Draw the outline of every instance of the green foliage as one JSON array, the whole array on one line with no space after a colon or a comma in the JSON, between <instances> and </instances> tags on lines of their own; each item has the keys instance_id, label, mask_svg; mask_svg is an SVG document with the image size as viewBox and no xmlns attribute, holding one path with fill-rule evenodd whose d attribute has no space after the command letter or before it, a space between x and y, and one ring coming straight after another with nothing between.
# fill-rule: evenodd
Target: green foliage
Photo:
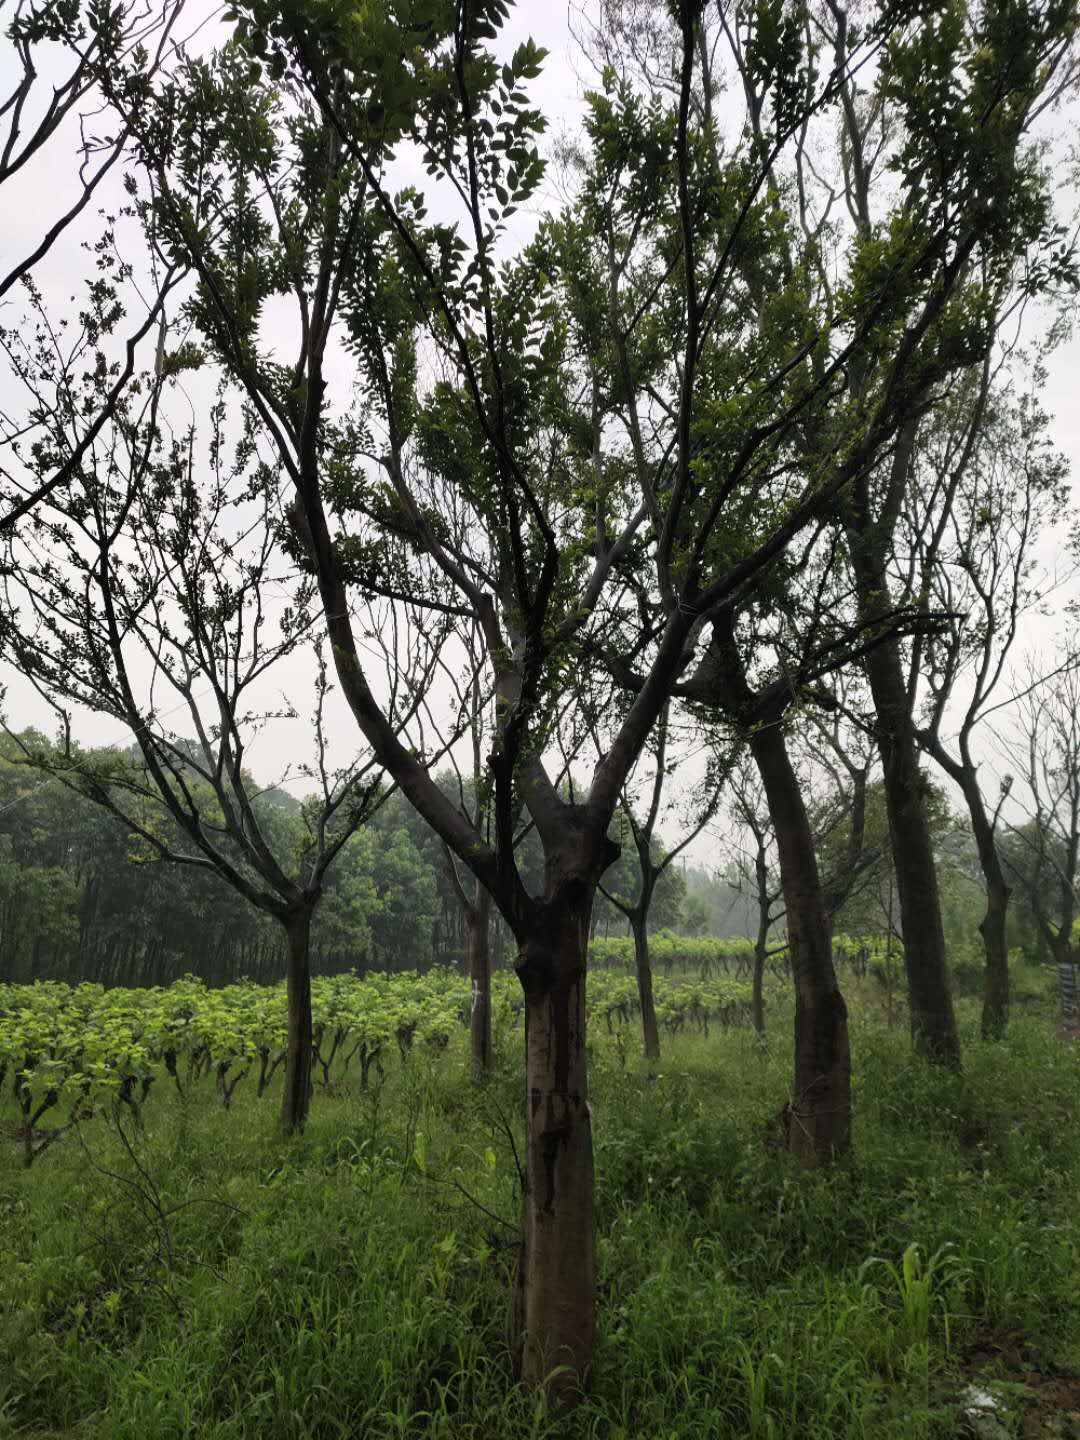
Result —
<instances>
[{"instance_id":1,"label":"green foliage","mask_svg":"<svg viewBox=\"0 0 1080 1440\"><path fill-rule=\"evenodd\" d=\"M5 741L0 746L0 968L5 979L82 978L113 984L161 984L190 971L215 984L248 976L264 982L283 974L284 944L279 926L214 876L190 867L161 864L91 800L4 758ZM448 876L442 843L401 797L395 794L346 844L329 871L313 925L312 946L316 969L384 968L396 970L460 963L465 952L460 902ZM292 869L308 841L308 804L273 788L258 791L255 803L260 825L274 852ZM654 927L674 929L681 926L684 883L680 868L668 866L657 884L649 919ZM604 884L633 902L641 879L633 848L626 846ZM159 806L147 803L141 815L173 848L184 849L183 838ZM522 870L530 886L541 884L542 860L535 834L530 834L519 851ZM598 894L594 909L595 929L626 931L623 914ZM97 752L97 764L121 778L132 757L118 750ZM199 781L188 781L208 817L214 802ZM21 739L48 752L47 738L26 732Z\"/></svg>"},{"instance_id":2,"label":"green foliage","mask_svg":"<svg viewBox=\"0 0 1080 1440\"><path fill-rule=\"evenodd\" d=\"M171 1076L182 1089L179 1071L191 1078L214 1071L221 1086L237 1085L255 1065L260 1065L260 1091L284 1057L287 1009L284 984L261 986L247 982L211 990L190 975L166 988L130 989L46 981L27 986L0 983L0 1083L6 1074L27 1101L74 1115L83 1103L131 1103L133 1087ZM360 1057L365 1087L370 1065L395 1043L406 1055L417 1041L441 1051L468 1022L472 1000L468 979L454 972L434 970L424 973L318 976L312 980L312 1025L323 1086L330 1084L333 1063L343 1073L352 1057ZM655 980L657 1016L672 1035L693 1027L749 1023L749 985L719 972L693 979ZM612 1025L630 1025L637 1015L637 986L629 973L606 969L596 972L589 986L590 1013ZM491 983L494 1020L504 1029L513 1027L523 1012L521 988L514 974L498 972ZM659 938L661 952L679 944L673 937ZM618 948L608 945L605 956L618 958Z\"/></svg>"},{"instance_id":3,"label":"green foliage","mask_svg":"<svg viewBox=\"0 0 1080 1440\"><path fill-rule=\"evenodd\" d=\"M650 937L650 955L654 969L670 969L676 966L691 966L706 974L713 969L726 969L730 966L748 966L753 956L753 945L743 937L723 939L699 935L679 935L669 932L660 932ZM617 965L632 970L634 965L634 946L631 936L594 937L590 945L590 957L594 966Z\"/></svg>"},{"instance_id":4,"label":"green foliage","mask_svg":"<svg viewBox=\"0 0 1080 1440\"><path fill-rule=\"evenodd\" d=\"M851 892L837 914L837 925L841 932L873 936L885 929L891 903L893 927L899 929L899 909L883 782L879 780L868 785L865 811L864 856L867 861ZM954 944L970 936L981 915L977 891L971 879L972 865L963 843L971 836L965 822L955 815L946 791L923 772L921 781L931 841L939 857L938 872L947 937ZM844 870L850 838L850 819L828 829L820 845L820 866L825 876Z\"/></svg>"},{"instance_id":5,"label":"green foliage","mask_svg":"<svg viewBox=\"0 0 1080 1440\"><path fill-rule=\"evenodd\" d=\"M683 908L683 924L688 935L699 936L707 930L709 921L709 910L706 902L701 896L690 896L685 902Z\"/></svg>"},{"instance_id":6,"label":"green foliage","mask_svg":"<svg viewBox=\"0 0 1080 1440\"><path fill-rule=\"evenodd\" d=\"M11 980L69 976L129 984L166 982L189 971L216 982L242 977L274 978L282 973L284 944L281 928L214 875L188 866L159 863L151 850L88 798L15 762L12 741L0 743L0 974ZM413 813L398 803L349 839L329 872L313 928L313 953L339 969L363 964L402 970L432 963L436 923L457 908L431 831L404 825ZM273 788L258 791L254 804L263 834L285 868L295 874L310 837L305 804ZM161 806L140 796L142 821L176 851L191 849ZM92 756L98 773L144 783L145 773L124 750L102 750ZM217 804L202 781L190 775L186 783L209 822ZM50 752L49 741L28 731L22 741Z\"/></svg>"},{"instance_id":7,"label":"green foliage","mask_svg":"<svg viewBox=\"0 0 1080 1440\"><path fill-rule=\"evenodd\" d=\"M516 1131L521 1095L512 1063L479 1090L468 1077L463 1040L395 1062L367 1095L317 1097L306 1134L283 1149L270 1110L242 1087L228 1115L201 1081L183 1099L173 1086L154 1088L133 1158L106 1117L82 1125L85 1149L69 1136L28 1172L0 1171L0 1208L9 1262L0 1273L0 1434L78 1432L89 1440L338 1436L599 1440L650 1434L673 1440L729 1440L753 1434L777 1440L903 1440L955 1433L962 1386L1003 1381L1010 1424L1020 1427L1032 1384L1060 1384L1080 1360L1080 1310L1073 1281L1080 1243L1073 1198L1080 1173L1075 1055L1037 1015L1016 1020L1004 1044L970 1045L963 1077L913 1063L903 1028L889 1032L855 991L856 1079L860 1098L857 1162L831 1173L802 1173L761 1138L788 1082L786 1056L762 1056L749 1033L676 1037L651 1081L600 1027L593 1038L598 1244L604 1302L593 1390L573 1416L560 1416L512 1387L504 1327L520 1198L505 1122ZM150 1178L169 1229L165 1247L146 1181ZM975 1036L978 1007L962 1001L961 1022Z\"/></svg>"}]
</instances>

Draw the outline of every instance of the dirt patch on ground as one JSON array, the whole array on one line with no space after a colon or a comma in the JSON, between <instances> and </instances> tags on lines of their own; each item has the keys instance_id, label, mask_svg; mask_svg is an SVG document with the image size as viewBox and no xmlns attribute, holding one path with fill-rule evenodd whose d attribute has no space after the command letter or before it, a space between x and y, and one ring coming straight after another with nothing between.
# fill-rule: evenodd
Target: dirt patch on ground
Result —
<instances>
[{"instance_id":1,"label":"dirt patch on ground","mask_svg":"<svg viewBox=\"0 0 1080 1440\"><path fill-rule=\"evenodd\" d=\"M1048 1440L1052 1437L1059 1437L1063 1440L1080 1440L1080 1378L1030 1372L1023 1378L1027 1393L1022 1396L1022 1417L1020 1433L1027 1440Z\"/></svg>"},{"instance_id":2,"label":"dirt patch on ground","mask_svg":"<svg viewBox=\"0 0 1080 1440\"><path fill-rule=\"evenodd\" d=\"M993 1396L997 1408L994 1412L1007 1431L1028 1440L1080 1440L1080 1373L1049 1369L1034 1364L1030 1346L1020 1332L1005 1332L981 1340L965 1357L964 1372L970 1386Z\"/></svg>"}]
</instances>

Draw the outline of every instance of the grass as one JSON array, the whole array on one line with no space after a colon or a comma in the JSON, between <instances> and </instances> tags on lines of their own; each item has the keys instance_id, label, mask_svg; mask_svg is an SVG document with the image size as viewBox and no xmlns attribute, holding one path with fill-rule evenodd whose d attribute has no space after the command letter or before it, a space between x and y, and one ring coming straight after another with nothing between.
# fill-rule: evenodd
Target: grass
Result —
<instances>
[{"instance_id":1,"label":"grass","mask_svg":"<svg viewBox=\"0 0 1080 1440\"><path fill-rule=\"evenodd\" d=\"M580 1440L874 1437L953 1436L960 1392L970 1380L997 1387L1014 1433L1060 1435L1080 1365L1080 1054L1056 1037L1047 1006L1026 1006L1003 1044L978 1044L976 1005L963 1002L966 1073L955 1077L912 1062L903 1030L887 1031L869 988L854 1006L856 1157L831 1173L805 1174L762 1141L788 1084L790 1017L775 1010L768 1057L743 1032L681 1038L669 1045L658 1077L625 1068L607 1035L596 1035L593 1071L601 1330L592 1391L573 1415L556 1415L512 1385L504 1329L514 1252L519 1042L505 1039L503 1069L483 1088L469 1082L462 1047L395 1067L372 1095L317 1096L308 1132L288 1145L276 1138L274 1102L238 1090L231 1113L217 1109L210 1084L186 1104L162 1084L146 1104L147 1137L131 1149L101 1120L58 1143L27 1173L7 1141L0 1167L0 1436L81 1437L85 1440L325 1440L428 1436L457 1440Z\"/></svg>"}]
</instances>

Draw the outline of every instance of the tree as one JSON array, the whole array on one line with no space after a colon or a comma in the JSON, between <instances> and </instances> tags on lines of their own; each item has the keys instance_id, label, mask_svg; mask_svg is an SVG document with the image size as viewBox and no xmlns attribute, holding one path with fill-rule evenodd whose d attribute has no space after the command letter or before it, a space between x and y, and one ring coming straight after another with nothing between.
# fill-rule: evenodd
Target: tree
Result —
<instances>
[{"instance_id":1,"label":"tree","mask_svg":"<svg viewBox=\"0 0 1080 1440\"><path fill-rule=\"evenodd\" d=\"M714 815L724 779L706 779L697 813L674 848L658 853L655 840L665 783L670 773L669 750L670 706L665 706L660 715L651 741L653 773L647 812L642 820L637 816L628 781L620 801L621 816L629 835L637 862L634 892L621 894L610 882L601 886L602 893L628 920L634 943L636 977L643 1029L644 1054L647 1061L658 1061L660 1057L660 1039L654 1004L648 934L653 901L660 881L678 856L696 839ZM689 929L690 934L701 932Z\"/></svg>"},{"instance_id":2,"label":"tree","mask_svg":"<svg viewBox=\"0 0 1080 1440\"><path fill-rule=\"evenodd\" d=\"M1009 885L997 842L1002 797L992 808L984 794L972 740L986 714L1009 702L998 698L1023 618L1042 605L1059 582L1040 571L1034 547L1068 505L1068 464L1048 439L1048 420L1035 395L1046 379L1042 364L1035 364L1031 392L1016 394L1005 375L992 387L989 365L962 386L954 404L938 413L920 445L916 465L917 480L905 505L904 529L918 586L935 600L945 622L912 649L911 674L924 674L929 695L917 740L961 790L967 806L986 889L986 909L980 925L986 960L982 1023L983 1039L999 1038L1007 1028L1009 1003L1007 920ZM942 735L946 714L959 686L967 689L952 743Z\"/></svg>"},{"instance_id":3,"label":"tree","mask_svg":"<svg viewBox=\"0 0 1080 1440\"><path fill-rule=\"evenodd\" d=\"M341 691L374 755L465 867L489 890L517 941L527 1035L525 1182L520 1299L523 1378L570 1397L588 1374L595 1332L592 1161L584 1025L585 953L593 894L614 850L607 833L625 783L680 675L727 606L751 593L788 546L868 471L951 370L982 343L981 315L965 285L973 254L1026 241L1009 168L986 166L979 142L988 127L1007 133L1070 42L1072 10L1027 11L1022 26L973 23L946 47L968 64L950 84L944 129L937 91L921 108L909 75L946 46L932 16L883 11L822 75L796 14L748 13L741 54L756 84L763 147L752 132L721 152L698 103L703 5L681 0L667 20L679 71L672 101L644 108L615 82L591 101L589 178L570 209L513 258L499 258L512 214L535 194L543 172L536 141L543 124L523 90L543 58L529 43L501 64L490 48L507 13L503 0L400 2L347 14L340 7L254 0L235 6L244 52L195 62L137 137L154 198L142 213L164 265L190 268L198 281L188 310L210 355L236 380L295 493L294 524L314 573ZM490 765L492 835L481 834L435 783L430 752L400 739L364 660L350 611L350 589L470 616L484 638L485 683L496 699ZM786 268L775 238L791 229L775 165L842 97L842 77L880 51L882 76L906 126L893 151L908 192L883 226L856 239L838 282L808 254ZM563 801L545 768L552 698L628 596L621 577L646 568L659 617L644 616L633 657L644 680L578 800ZM408 144L458 207L453 221L431 221L416 187L395 193L387 176ZM515 817L525 805L544 851L544 890L529 894L515 860ZM364 418L333 389L331 341L358 357ZM283 366L262 325L270 300L293 307L293 361ZM620 286L597 285L591 262L614 248ZM623 340L613 353L598 334L597 298ZM987 183L1002 224L986 222ZM629 453L614 437L628 421Z\"/></svg>"},{"instance_id":4,"label":"tree","mask_svg":"<svg viewBox=\"0 0 1080 1440\"><path fill-rule=\"evenodd\" d=\"M789 951L796 988L795 1071L787 1139L792 1151L807 1163L820 1164L845 1153L850 1144L850 1050L846 1007L833 964L830 922L816 856L813 831L802 787L787 744L783 719L796 692L789 674L753 688L748 678L746 656L736 640L732 614L714 623L711 647L692 682L701 694L710 691L740 738L744 739L760 776L771 819L780 868Z\"/></svg>"},{"instance_id":5,"label":"tree","mask_svg":"<svg viewBox=\"0 0 1080 1440\"><path fill-rule=\"evenodd\" d=\"M765 322L775 306L775 277L802 274L832 297L828 265L841 246L853 244L869 259L875 237L901 244L892 261L881 250L871 262L898 275L935 229L930 254L957 278L969 302L968 324L955 332L954 363L970 345L973 360L985 355L993 336L999 298L1021 256L1025 289L1072 281L1069 251L1057 241L1030 127L1073 86L1076 72L1069 31L1050 25L1027 51L1007 6L958 6L931 19L911 43L886 41L884 63L867 86L851 46L866 39L843 6L832 1L785 15L790 46L800 25L833 60L839 101L838 154L833 158L809 116L801 123L788 156L769 115L768 74L755 44L756 11L731 14L719 3L711 37L701 25L701 82L689 101L713 131L725 46L745 99L746 125L773 188L776 263L755 269L750 299ZM920 1051L948 1063L958 1063L959 1049L946 979L945 952L933 857L925 822L912 721L905 720L901 646L894 638L867 650L865 664L879 718L879 732L905 921L914 1042ZM921 406L913 404L891 455L860 470L837 495L834 515L850 556L860 626L868 633L891 626L895 609L887 588L891 541L910 476L912 436ZM610 0L603 6L600 47L611 70L634 79L651 99L671 91L676 60L659 16L634 0ZM849 350L844 382L853 397L879 381L881 362L917 339L919 329L889 322ZM827 466L836 435L808 415L790 438L807 466ZM1008 106L1000 105L992 66L983 71L984 43L1008 61L1016 91ZM937 327L948 312L947 285L923 319ZM928 189L952 166L952 180L931 201ZM930 408L942 392L943 374L924 392ZM900 176L903 200L897 208L891 172ZM797 195L797 205L783 205L785 188ZM972 88L954 87L960 69ZM846 222L836 219L842 200Z\"/></svg>"},{"instance_id":6,"label":"tree","mask_svg":"<svg viewBox=\"0 0 1080 1440\"><path fill-rule=\"evenodd\" d=\"M753 899L757 915L752 986L752 1011L754 1028L764 1049L766 1036L763 989L764 974L769 952L769 940L774 926L783 916L783 910L776 907L783 896L783 888L777 881L772 853L776 846L771 815L760 775L744 755L730 778L731 816L740 828L740 838L748 832L753 846L738 845L734 864L741 881Z\"/></svg>"},{"instance_id":7,"label":"tree","mask_svg":"<svg viewBox=\"0 0 1080 1440\"><path fill-rule=\"evenodd\" d=\"M1005 792L1024 818L1008 822L1020 863L1006 850L1006 860L1015 881L1023 886L1043 939L1057 964L1074 962L1074 928L1080 908L1080 671L1072 666L1033 686L1016 707L1015 738L999 741L1014 766L1014 774L1006 779Z\"/></svg>"},{"instance_id":8,"label":"tree","mask_svg":"<svg viewBox=\"0 0 1080 1440\"><path fill-rule=\"evenodd\" d=\"M850 814L848 869L831 871L827 889L816 858L820 837L814 830L804 777L800 776L789 743L789 720L797 702L838 711L839 701L827 687L840 671L868 655L889 636L922 620L914 611L897 610L887 623L870 632L846 614L836 547L811 545L795 565L784 559L750 602L734 603L712 625L710 640L693 669L673 687L674 693L692 706L703 725L726 726L748 750L762 780L779 861L792 971L796 983L794 1100L785 1110L787 1142L806 1164L824 1164L844 1153L850 1142L850 1054L846 1007L838 982L832 951L832 916L862 864L863 814L868 761L857 764L842 747L838 754L849 776ZM621 656L609 660L614 674L633 689L642 683ZM823 736L839 745L838 730L814 719Z\"/></svg>"},{"instance_id":9,"label":"tree","mask_svg":"<svg viewBox=\"0 0 1080 1440\"><path fill-rule=\"evenodd\" d=\"M50 176L49 187L34 187L32 212L36 221L46 195L60 197L45 216L43 234L22 253L9 252L0 271L0 302L20 285L41 304L37 275L57 244L104 194L103 184L124 167L136 117L173 52L184 0L0 0L0 19L13 61L11 87L0 99L0 192L9 206L17 207L19 190L37 170ZM22 459L35 438L46 443L50 388L58 400L98 363L128 311L112 304L119 279L106 260L115 247L117 220L113 215L96 244L103 265L96 302L80 318L82 343L68 343L50 375L39 375L42 386L29 388L27 414L6 414L0 432L1 477L12 488L0 497L0 530L8 530L44 498L70 480L113 415L137 369L137 349L162 323L165 301L181 277L169 271L150 291L144 314L123 342L123 360L114 364L95 411L85 414L78 441L50 469L37 470L29 484ZM0 348L10 356L16 388L24 378L18 324L0 325ZM67 184L60 182L65 153L80 160ZM51 321L57 334L69 328L67 313ZM110 102L122 96L120 110Z\"/></svg>"},{"instance_id":10,"label":"tree","mask_svg":"<svg viewBox=\"0 0 1080 1440\"><path fill-rule=\"evenodd\" d=\"M740 262L746 280L747 300L765 345L771 332L777 283L786 278L788 303L792 303L792 277L802 277L801 296L812 295L827 311L832 309L832 283L824 268L836 252L840 230L828 217L839 195L847 200L856 245L886 232L871 182L878 164L901 170L912 181L905 200L888 221L896 237L911 223L910 239L928 237L927 221L944 223L937 236L945 273L951 273L968 296L970 324L952 357L955 363L969 344L979 353L990 341L992 308L978 289L959 279L974 255L980 254L993 274L1009 264L1017 246L1045 239L1042 217L1029 212L1028 158L1016 163L1016 151L1027 118L1040 107L1039 82L1011 116L991 108L950 117L980 144L980 164L992 161L1016 191L1015 229L995 236L949 207L967 185L974 213L983 203L962 170L955 173L947 202L942 198L926 212L920 210L926 172L919 148L941 123L936 96L925 114L917 115L919 91L897 85L897 76L924 64L953 76L958 44L981 45L981 33L992 34L996 23L991 12L972 9L961 19L958 11L949 41L934 25L928 26L891 75L881 74L869 94L858 92L857 71L844 63L852 33L845 10L834 4L806 16L806 23L838 61L835 74L840 96L841 173L824 180L829 164L813 154L812 129L807 118L786 162L769 122L768 98L754 52L754 21L747 16L728 17L721 6L713 38L701 36L701 84L686 101L708 119L712 116L718 72L713 60L726 43L746 99L746 127L767 170L777 232L771 256L763 261L748 244ZM889 470L899 498L910 482L902 458L909 419L898 425L889 461L863 465L838 492L833 513L861 567L854 566L856 605L848 645L863 646L863 661L872 675L894 811L894 841L910 875L919 874L925 882L916 904L916 886L905 882L903 893L911 901L909 958L914 1041L930 1055L953 1061L959 1056L945 970L945 952L932 853L920 805L921 792L913 777L915 747L909 730L897 729L897 713L886 713L889 697L896 701L901 606L894 605L880 583L880 566L871 552L883 535L867 528L871 508L880 497L873 481ZM776 824L782 847L782 871L793 889L788 898L789 922L806 961L792 948L796 974L804 976L801 1000L808 1017L839 1010L839 991L832 973L828 922L801 797L777 736L782 703L772 715L755 714L754 692L746 683L746 672L759 645L756 632L746 633L747 605L717 640L714 623L714 655L727 659L723 675L715 661L697 676L699 692L711 690L713 703L725 693L728 712L746 735L759 726L765 737L755 743L759 762L771 766L774 803L801 823ZM606 84L607 91L629 92L639 134L633 150L610 147L609 178L621 164L629 177L644 168L627 156L641 152L647 111L671 85L673 51L664 41L662 22L640 6L612 4L603 8L607 32L603 56L621 84ZM599 252L591 291L615 297L632 282L614 240L622 195L612 182L602 193L602 224L612 238ZM897 357L920 334L917 324L878 349L883 331L852 344L845 384L857 396L866 380L880 381L882 361L891 366ZM819 473L833 465L836 432L810 415L794 429L777 464L802 464ZM822 1113L831 1115L839 1137L847 1133L839 1118L843 1107L824 1098L833 1083L823 1077L844 1075L847 1061L818 1047L802 1056L811 1073L801 1074L797 1058L796 1095L822 1095ZM646 383L626 401L633 462L640 469L644 463L643 416L652 424L657 388L646 370ZM626 390L631 388L634 364L610 321L614 306L608 301L607 341ZM1052 66L1062 65L1060 73L1048 75L1051 95L1071 77L1068 55L1050 38ZM930 407L944 391L949 364L936 376L922 370L923 403ZM777 585L789 615L806 601L787 577ZM921 320L935 328L949 309L946 286ZM837 1053L847 1048L846 1030L834 1022L831 1041ZM892 148L898 122L906 126L911 149ZM800 649L793 671L803 675L814 649ZM798 196L798 206L786 211L781 200L785 185ZM833 1142L823 1133L816 1151L827 1153ZM803 1033L824 1033L807 1017ZM831 636L833 662L844 663ZM802 1125L791 1136L798 1143L807 1131ZM923 141L914 138L920 123L927 128ZM895 191L882 186L889 207ZM792 898L797 884L801 898L798 910ZM979 137L981 127L1001 132Z\"/></svg>"},{"instance_id":11,"label":"tree","mask_svg":"<svg viewBox=\"0 0 1080 1440\"><path fill-rule=\"evenodd\" d=\"M1030 48L1011 31L1013 12L989 4L945 11L925 28L921 41L871 94L861 93L854 77L843 81L844 199L857 234L869 238L881 224L873 202L893 115L906 126L904 142L888 166L900 175L907 195L903 224L913 221L933 169L966 151L957 179L968 186L973 206L964 217L954 210L948 228L949 266L959 266L973 275L964 290L975 307L973 326L959 343L973 363L989 355L1004 292L1014 267L1030 248L1042 252L1053 226L1047 195L1038 178L1037 148L1029 133L1038 116L1074 82L1075 70L1069 40L1051 24ZM925 787L919 768L910 687L906 685L900 643L893 638L869 651L864 666L874 702L903 928L913 1039L916 1050L930 1060L958 1067L960 1051L948 982L938 881L924 803ZM837 508L863 623L869 627L892 610L889 569L895 531L913 482L920 420L912 413L905 421L889 461L864 469ZM998 81L980 66L983 40L1010 54L1015 91L1007 109L999 107L993 90ZM830 39L841 52L850 40L847 13L831 4ZM857 391L874 371L876 359L866 350L854 356L849 381ZM985 103L969 108L952 87L960 63ZM1069 259L1060 249L1048 261L1056 279L1069 279ZM943 191L935 203L939 214L951 209L952 197ZM925 130L916 134L917 112L924 107ZM1026 283L1038 287L1038 259Z\"/></svg>"},{"instance_id":12,"label":"tree","mask_svg":"<svg viewBox=\"0 0 1080 1440\"><path fill-rule=\"evenodd\" d=\"M19 743L25 761L102 806L135 835L149 856L211 871L283 927L287 942L288 1033L281 1121L288 1132L301 1128L307 1116L312 1061L310 975L311 924L327 872L349 838L386 797L380 770L371 761L332 768L323 712L330 680L319 652L314 675L313 756L297 770L320 788L302 814L304 830L298 847L288 832L275 835L275 809L258 803L260 788L245 765L249 746L269 716L258 699L274 666L297 653L309 631L310 581L294 578L279 619L270 619L270 591L291 578L277 575L278 476L243 442L232 467L225 463L224 407L213 410L211 443L203 456L193 432L166 441L158 418L165 377L147 377L140 410L125 402L79 469L79 483L49 494L34 522L9 540L0 645L55 711L61 728L59 746ZM119 752L85 752L71 738L70 704L110 715L129 730L138 745L138 764ZM418 649L398 669L404 691L397 725L408 723L423 692L431 655ZM72 431L70 413L58 409L52 420L52 453L62 454ZM179 709L196 737L187 742L164 722ZM160 824L163 810L183 840L181 847ZM193 478L205 464L208 484Z\"/></svg>"}]
</instances>

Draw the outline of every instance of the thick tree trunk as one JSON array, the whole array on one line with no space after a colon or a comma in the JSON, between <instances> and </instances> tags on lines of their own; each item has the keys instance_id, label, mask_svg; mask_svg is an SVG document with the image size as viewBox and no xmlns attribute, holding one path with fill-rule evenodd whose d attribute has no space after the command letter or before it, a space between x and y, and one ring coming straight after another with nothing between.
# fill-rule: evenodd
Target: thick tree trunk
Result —
<instances>
[{"instance_id":1,"label":"thick tree trunk","mask_svg":"<svg viewBox=\"0 0 1080 1440\"><path fill-rule=\"evenodd\" d=\"M522 1250L517 1311L522 1381L528 1386L544 1386L556 1402L571 1403L586 1382L595 1340L595 1249L593 1203L593 1155L586 1067L586 960L593 887L587 880L570 878L559 885L553 896L542 903L531 933L521 942L518 971L526 999L526 1144Z\"/></svg>"},{"instance_id":2,"label":"thick tree trunk","mask_svg":"<svg viewBox=\"0 0 1080 1440\"><path fill-rule=\"evenodd\" d=\"M491 1070L492 1060L490 923L491 897L483 884L476 880L473 903L465 912L467 961L472 993L470 1025L470 1046L473 1068L478 1077L485 1075Z\"/></svg>"},{"instance_id":3,"label":"thick tree trunk","mask_svg":"<svg viewBox=\"0 0 1080 1440\"><path fill-rule=\"evenodd\" d=\"M986 886L987 908L979 927L983 940L985 955L984 993L981 1031L984 1040L1000 1038L1006 1033L1009 1015L1009 978L1006 927L1009 893L991 825L973 769L966 768L962 786L968 806L980 862Z\"/></svg>"},{"instance_id":4,"label":"thick tree trunk","mask_svg":"<svg viewBox=\"0 0 1080 1440\"><path fill-rule=\"evenodd\" d=\"M286 980L288 1013L286 1055L281 1117L283 1129L290 1133L302 1129L307 1118L312 1086L312 1015L309 955L311 911L307 906L292 913L286 925L288 941Z\"/></svg>"},{"instance_id":5,"label":"thick tree trunk","mask_svg":"<svg viewBox=\"0 0 1080 1440\"><path fill-rule=\"evenodd\" d=\"M917 1053L931 1061L959 1068L960 1046L950 990L936 866L925 804L925 781L919 767L914 727L902 672L898 641L890 640L878 645L867 657L866 666L878 722L878 739L900 909L913 1045Z\"/></svg>"},{"instance_id":6,"label":"thick tree trunk","mask_svg":"<svg viewBox=\"0 0 1080 1440\"><path fill-rule=\"evenodd\" d=\"M789 1149L807 1165L826 1163L849 1149L851 1138L850 1083L851 1064L846 1007L832 961L831 936L810 825L800 788L779 723L766 723L753 732L749 743L763 781L776 836L785 906L790 958L796 987L795 1080L788 1130Z\"/></svg>"},{"instance_id":7,"label":"thick tree trunk","mask_svg":"<svg viewBox=\"0 0 1080 1440\"><path fill-rule=\"evenodd\" d=\"M643 1030L644 1055L646 1060L651 1062L660 1060L660 1041L654 1001L647 926L645 917L632 918L631 925L634 940L636 975Z\"/></svg>"}]
</instances>

